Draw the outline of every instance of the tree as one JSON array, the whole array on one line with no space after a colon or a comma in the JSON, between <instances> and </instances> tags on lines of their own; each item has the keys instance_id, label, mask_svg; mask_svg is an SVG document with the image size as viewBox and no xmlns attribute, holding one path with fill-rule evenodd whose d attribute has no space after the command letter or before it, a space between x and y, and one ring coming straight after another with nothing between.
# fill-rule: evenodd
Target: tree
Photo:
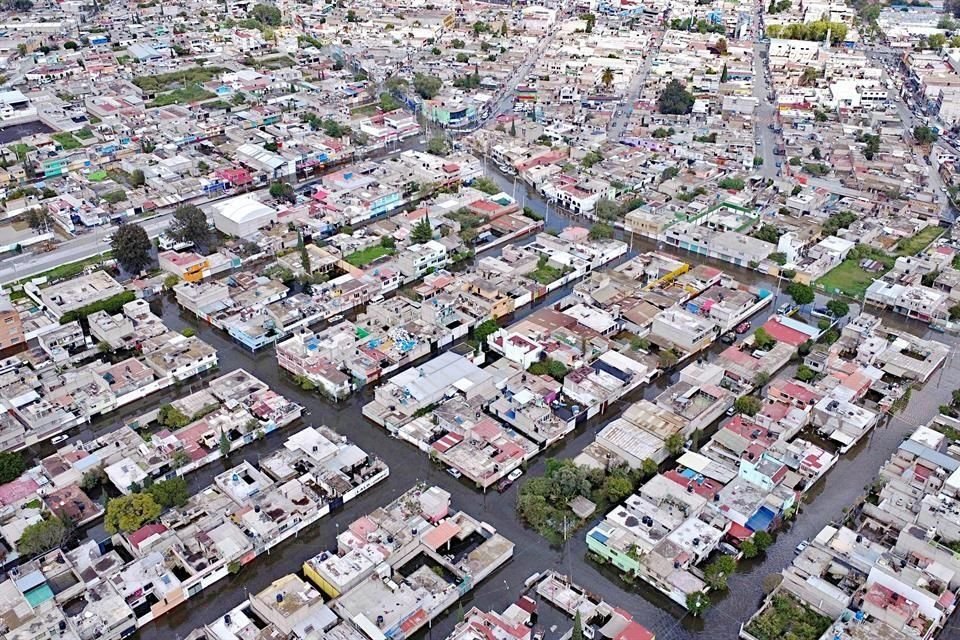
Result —
<instances>
[{"instance_id":1,"label":"tree","mask_svg":"<svg viewBox=\"0 0 960 640\"><path fill-rule=\"evenodd\" d=\"M609 239L613 237L613 228L604 223L597 223L590 228L588 236L590 240L598 240Z\"/></svg>"},{"instance_id":2,"label":"tree","mask_svg":"<svg viewBox=\"0 0 960 640\"><path fill-rule=\"evenodd\" d=\"M693 616L698 617L704 613L710 605L710 601L706 594L701 591L687 594L686 601L687 608Z\"/></svg>"},{"instance_id":3,"label":"tree","mask_svg":"<svg viewBox=\"0 0 960 640\"><path fill-rule=\"evenodd\" d=\"M773 543L773 538L770 533L761 530L756 532L753 536L754 542L761 553L765 552Z\"/></svg>"},{"instance_id":4,"label":"tree","mask_svg":"<svg viewBox=\"0 0 960 640\"><path fill-rule=\"evenodd\" d=\"M826 305L831 314L836 318L841 318L847 316L849 312L849 304L841 300L830 300Z\"/></svg>"},{"instance_id":5,"label":"tree","mask_svg":"<svg viewBox=\"0 0 960 640\"><path fill-rule=\"evenodd\" d=\"M609 503L614 504L618 503L633 492L633 486L629 479L623 475L610 475L605 479L602 489L603 494Z\"/></svg>"},{"instance_id":6,"label":"tree","mask_svg":"<svg viewBox=\"0 0 960 640\"><path fill-rule=\"evenodd\" d=\"M793 299L795 303L801 307L812 303L815 298L815 293L811 286L796 282L792 282L786 289L786 293Z\"/></svg>"},{"instance_id":7,"label":"tree","mask_svg":"<svg viewBox=\"0 0 960 640\"><path fill-rule=\"evenodd\" d=\"M929 127L928 126L918 125L913 129L913 136L918 143L922 145L926 145L934 143L938 139L938 134Z\"/></svg>"},{"instance_id":8,"label":"tree","mask_svg":"<svg viewBox=\"0 0 960 640\"><path fill-rule=\"evenodd\" d=\"M17 478L26 470L26 465L22 458L21 454L13 452L0 452L0 484L4 484Z\"/></svg>"},{"instance_id":9,"label":"tree","mask_svg":"<svg viewBox=\"0 0 960 640\"><path fill-rule=\"evenodd\" d=\"M402 108L402 104L391 94L387 92L382 92L379 97L379 105L381 110L385 112L393 111Z\"/></svg>"},{"instance_id":10,"label":"tree","mask_svg":"<svg viewBox=\"0 0 960 640\"><path fill-rule=\"evenodd\" d=\"M511 119L511 124L509 132L510 137L516 137L517 133L516 126L516 121L515 119Z\"/></svg>"},{"instance_id":11,"label":"tree","mask_svg":"<svg viewBox=\"0 0 960 640\"><path fill-rule=\"evenodd\" d=\"M606 67L603 71L601 77L601 81L608 89L613 82L614 78L614 72L610 67Z\"/></svg>"},{"instance_id":12,"label":"tree","mask_svg":"<svg viewBox=\"0 0 960 640\"><path fill-rule=\"evenodd\" d=\"M679 359L676 353L671 349L663 349L659 352L658 361L659 367L662 369L667 369L675 365Z\"/></svg>"},{"instance_id":13,"label":"tree","mask_svg":"<svg viewBox=\"0 0 960 640\"><path fill-rule=\"evenodd\" d=\"M482 344L484 344L489 336L495 333L499 330L499 326L496 321L492 319L489 319L476 326L473 330L474 339Z\"/></svg>"},{"instance_id":14,"label":"tree","mask_svg":"<svg viewBox=\"0 0 960 640\"><path fill-rule=\"evenodd\" d=\"M768 350L776 344L776 340L762 327L759 327L755 332L753 336L753 343L756 348L762 350Z\"/></svg>"},{"instance_id":15,"label":"tree","mask_svg":"<svg viewBox=\"0 0 960 640\"><path fill-rule=\"evenodd\" d=\"M433 229L428 217L425 216L412 227L410 238L416 244L422 244L429 241L433 238Z\"/></svg>"},{"instance_id":16,"label":"tree","mask_svg":"<svg viewBox=\"0 0 960 640\"><path fill-rule=\"evenodd\" d=\"M146 490L162 508L181 507L185 505L189 500L190 494L186 480L180 477L170 479L154 483Z\"/></svg>"},{"instance_id":17,"label":"tree","mask_svg":"<svg viewBox=\"0 0 960 640\"><path fill-rule=\"evenodd\" d=\"M159 516L162 510L160 505L154 500L153 496L147 493L134 493L121 497L112 499L108 502L104 523L106 531L111 534L120 532L129 533L137 530L145 524L154 520Z\"/></svg>"},{"instance_id":18,"label":"tree","mask_svg":"<svg viewBox=\"0 0 960 640\"><path fill-rule=\"evenodd\" d=\"M64 49L71 50L75 50L79 48L79 46L76 41L68 40L63 45Z\"/></svg>"},{"instance_id":19,"label":"tree","mask_svg":"<svg viewBox=\"0 0 960 640\"><path fill-rule=\"evenodd\" d=\"M724 64L721 71L720 80L721 83L726 83L728 80L729 74L726 62Z\"/></svg>"},{"instance_id":20,"label":"tree","mask_svg":"<svg viewBox=\"0 0 960 640\"><path fill-rule=\"evenodd\" d=\"M249 17L265 25L277 27L281 24L282 16L281 12L277 7L265 4L257 4L249 11Z\"/></svg>"},{"instance_id":21,"label":"tree","mask_svg":"<svg viewBox=\"0 0 960 640\"><path fill-rule=\"evenodd\" d=\"M52 222L52 219L49 213L46 209L37 207L29 210L26 214L26 220L31 228L37 230L47 230Z\"/></svg>"},{"instance_id":22,"label":"tree","mask_svg":"<svg viewBox=\"0 0 960 640\"><path fill-rule=\"evenodd\" d=\"M222 431L221 433L218 445L220 453L224 458L228 457L231 451L231 443L226 433Z\"/></svg>"},{"instance_id":23,"label":"tree","mask_svg":"<svg viewBox=\"0 0 960 640\"><path fill-rule=\"evenodd\" d=\"M927 44L930 49L938 50L942 48L946 43L946 36L941 33L935 33L927 36Z\"/></svg>"},{"instance_id":24,"label":"tree","mask_svg":"<svg viewBox=\"0 0 960 640\"><path fill-rule=\"evenodd\" d=\"M133 187L139 187L145 185L145 178L144 173L141 169L136 169L130 173L130 185Z\"/></svg>"},{"instance_id":25,"label":"tree","mask_svg":"<svg viewBox=\"0 0 960 640\"><path fill-rule=\"evenodd\" d=\"M756 557L759 553L757 546L753 539L747 539L742 542L740 546L740 550L745 558L750 559Z\"/></svg>"},{"instance_id":26,"label":"tree","mask_svg":"<svg viewBox=\"0 0 960 640\"><path fill-rule=\"evenodd\" d=\"M443 156L448 153L448 148L445 139L440 135L436 135L429 140L427 144L426 151L432 155Z\"/></svg>"},{"instance_id":27,"label":"tree","mask_svg":"<svg viewBox=\"0 0 960 640\"><path fill-rule=\"evenodd\" d=\"M152 262L151 250L152 246L150 239L143 227L137 224L122 224L113 235L111 246L114 256L122 267L131 274L137 274Z\"/></svg>"},{"instance_id":28,"label":"tree","mask_svg":"<svg viewBox=\"0 0 960 640\"><path fill-rule=\"evenodd\" d=\"M668 453L672 456L676 456L683 452L685 443L683 437L680 433L674 433L667 437L664 443Z\"/></svg>"},{"instance_id":29,"label":"tree","mask_svg":"<svg viewBox=\"0 0 960 640\"><path fill-rule=\"evenodd\" d=\"M705 581L712 589L723 590L727 588L727 581L729 577L735 570L736 566L736 562L733 557L726 555L722 555L705 568L704 575Z\"/></svg>"},{"instance_id":30,"label":"tree","mask_svg":"<svg viewBox=\"0 0 960 640\"><path fill-rule=\"evenodd\" d=\"M806 365L802 364L798 366L795 378L803 382L809 382L815 379L817 375L815 371Z\"/></svg>"},{"instance_id":31,"label":"tree","mask_svg":"<svg viewBox=\"0 0 960 640\"><path fill-rule=\"evenodd\" d=\"M654 475L658 472L658 465L653 459L649 458L645 458L642 463L640 470L645 477L650 477Z\"/></svg>"},{"instance_id":32,"label":"tree","mask_svg":"<svg viewBox=\"0 0 960 640\"><path fill-rule=\"evenodd\" d=\"M158 411L157 422L162 426L169 427L175 429L182 428L191 422L189 417L171 404L163 404Z\"/></svg>"},{"instance_id":33,"label":"tree","mask_svg":"<svg viewBox=\"0 0 960 640\"><path fill-rule=\"evenodd\" d=\"M579 609L577 609L574 619L571 640L584 640L582 625L581 615Z\"/></svg>"},{"instance_id":34,"label":"tree","mask_svg":"<svg viewBox=\"0 0 960 640\"><path fill-rule=\"evenodd\" d=\"M296 202L296 194L293 186L288 183L276 181L271 184L269 190L270 196L279 201L287 201L293 204Z\"/></svg>"},{"instance_id":35,"label":"tree","mask_svg":"<svg viewBox=\"0 0 960 640\"><path fill-rule=\"evenodd\" d=\"M17 552L25 558L30 558L41 554L52 549L62 546L69 536L68 528L62 519L52 514L46 514L44 519L25 528L17 544Z\"/></svg>"},{"instance_id":36,"label":"tree","mask_svg":"<svg viewBox=\"0 0 960 640\"><path fill-rule=\"evenodd\" d=\"M200 246L205 246L210 232L208 220L203 211L195 205L187 204L179 207L175 210L169 227L166 232L168 236L180 242L190 242Z\"/></svg>"},{"instance_id":37,"label":"tree","mask_svg":"<svg viewBox=\"0 0 960 640\"><path fill-rule=\"evenodd\" d=\"M418 73L414 75L413 85L415 90L423 99L432 99L438 94L443 85L442 80L435 76Z\"/></svg>"},{"instance_id":38,"label":"tree","mask_svg":"<svg viewBox=\"0 0 960 640\"><path fill-rule=\"evenodd\" d=\"M695 99L693 95L686 90L685 86L675 79L668 83L661 93L658 99L658 108L661 113L676 115L684 115L691 112Z\"/></svg>"},{"instance_id":39,"label":"tree","mask_svg":"<svg viewBox=\"0 0 960 640\"><path fill-rule=\"evenodd\" d=\"M734 403L734 407L737 412L751 417L756 415L762 409L762 403L758 398L748 395L738 397Z\"/></svg>"}]
</instances>

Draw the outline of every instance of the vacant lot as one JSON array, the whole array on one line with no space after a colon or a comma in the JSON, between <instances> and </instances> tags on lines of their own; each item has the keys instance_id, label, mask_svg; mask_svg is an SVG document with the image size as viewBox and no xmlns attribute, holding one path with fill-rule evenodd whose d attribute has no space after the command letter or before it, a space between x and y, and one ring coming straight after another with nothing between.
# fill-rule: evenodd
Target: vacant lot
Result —
<instances>
[{"instance_id":1,"label":"vacant lot","mask_svg":"<svg viewBox=\"0 0 960 640\"><path fill-rule=\"evenodd\" d=\"M839 292L854 298L861 298L874 279L882 276L890 267L886 267L883 271L872 273L860 268L858 260L848 259L830 271L818 280L817 283L824 286L828 293Z\"/></svg>"},{"instance_id":2,"label":"vacant lot","mask_svg":"<svg viewBox=\"0 0 960 640\"><path fill-rule=\"evenodd\" d=\"M377 245L352 253L344 258L347 262L356 267L362 267L385 255L392 255L394 250Z\"/></svg>"},{"instance_id":3,"label":"vacant lot","mask_svg":"<svg viewBox=\"0 0 960 640\"><path fill-rule=\"evenodd\" d=\"M938 226L930 226L923 229L918 233L910 238L902 240L898 243L896 252L898 256L911 256L920 253L943 233L944 229Z\"/></svg>"}]
</instances>

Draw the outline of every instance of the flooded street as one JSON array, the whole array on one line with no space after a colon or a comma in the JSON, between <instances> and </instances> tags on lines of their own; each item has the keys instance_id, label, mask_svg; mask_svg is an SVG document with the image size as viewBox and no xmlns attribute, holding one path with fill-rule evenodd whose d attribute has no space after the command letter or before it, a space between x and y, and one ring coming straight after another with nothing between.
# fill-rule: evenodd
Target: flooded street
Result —
<instances>
[{"instance_id":1,"label":"flooded street","mask_svg":"<svg viewBox=\"0 0 960 640\"><path fill-rule=\"evenodd\" d=\"M224 333L199 324L194 318L184 315L170 299L154 303L166 324L175 330L194 326L199 337L219 350L221 373L244 367L284 395L307 407L304 424L325 424L347 436L364 449L381 457L390 467L390 478L264 557L259 558L236 575L223 580L138 632L141 640L173 640L214 619L286 573L300 571L303 561L333 546L337 529L394 498L419 480L440 485L452 493L453 505L487 522L517 544L513 559L466 597L465 610L475 601L484 609L501 610L518 597L527 576L549 569L571 574L577 583L630 613L661 640L687 639L726 640L736 637L740 623L753 614L762 598L762 577L778 572L792 560L796 543L814 536L825 524L841 518L875 476L879 468L909 431L930 419L938 407L960 383L960 363L953 352L942 370L923 388L915 390L907 410L874 431L842 459L809 496L802 512L763 557L742 563L737 573L729 579L729 591L714 598L714 605L702 619L696 619L647 586L626 585L607 567L600 567L586 560L585 527L573 533L565 547L551 548L539 535L521 525L514 512L517 484L503 494L483 494L448 475L414 447L388 437L384 430L361 417L361 406L373 397L369 387L337 406L296 387L277 366L272 348L253 354L244 351ZM588 444L602 425L614 419L626 403L618 403L604 415L584 425L553 448L532 461L527 475L541 474L547 457L572 458ZM259 457L277 448L298 426L292 426L241 449L230 458L233 465L242 458L256 463ZM207 485L227 464L218 461L188 476L193 491ZM421 635L439 639L445 637L456 622L456 607ZM776 287L757 273L710 261L745 282ZM628 401L657 396L670 382L665 377L627 397ZM578 223L551 211L548 229L558 229ZM115 417L94 425L94 433L116 428L122 420ZM655 248L654 243L636 238L633 253ZM526 195L526 204L541 212L545 204ZM553 302L567 293L569 289L555 292L538 306ZM913 324L909 329L921 334L926 328ZM889 324L900 326L907 324L894 317ZM701 260L679 253L695 263ZM938 340L954 340L934 334ZM170 393L187 393L184 388ZM557 636L548 632L547 640ZM528 307L518 317L530 312Z\"/></svg>"}]
</instances>

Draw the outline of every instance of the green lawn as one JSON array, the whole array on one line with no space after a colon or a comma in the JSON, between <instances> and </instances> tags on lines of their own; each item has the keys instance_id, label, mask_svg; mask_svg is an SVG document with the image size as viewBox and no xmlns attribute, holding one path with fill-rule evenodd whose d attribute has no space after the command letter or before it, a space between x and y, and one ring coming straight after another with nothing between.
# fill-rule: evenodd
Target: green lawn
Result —
<instances>
[{"instance_id":1,"label":"green lawn","mask_svg":"<svg viewBox=\"0 0 960 640\"><path fill-rule=\"evenodd\" d=\"M216 94L206 90L199 84L192 84L185 87L174 90L170 92L159 95L152 101L148 103L148 107L160 107L174 104L189 103L211 99L216 97Z\"/></svg>"},{"instance_id":2,"label":"green lawn","mask_svg":"<svg viewBox=\"0 0 960 640\"><path fill-rule=\"evenodd\" d=\"M70 132L59 132L51 135L51 138L57 142L63 150L71 150L79 148L82 146L81 142L76 139Z\"/></svg>"},{"instance_id":3,"label":"green lawn","mask_svg":"<svg viewBox=\"0 0 960 640\"><path fill-rule=\"evenodd\" d=\"M25 283L35 278L45 277L51 282L55 282L71 278L81 273L87 267L94 264L98 264L102 261L109 260L112 256L112 251L108 250L103 255L92 256L86 259L79 261L60 265L52 269L20 280L19 283Z\"/></svg>"},{"instance_id":4,"label":"green lawn","mask_svg":"<svg viewBox=\"0 0 960 640\"><path fill-rule=\"evenodd\" d=\"M222 67L210 66L212 67L198 67L169 73L136 77L132 83L148 93L157 93L173 87L207 82L228 70Z\"/></svg>"},{"instance_id":5,"label":"green lawn","mask_svg":"<svg viewBox=\"0 0 960 640\"><path fill-rule=\"evenodd\" d=\"M778 594L773 597L769 606L746 627L746 631L759 640L780 640L787 638L798 640L818 640L826 631L830 627L832 620L815 612L810 608L802 604L791 596Z\"/></svg>"},{"instance_id":6,"label":"green lawn","mask_svg":"<svg viewBox=\"0 0 960 640\"><path fill-rule=\"evenodd\" d=\"M944 229L938 226L928 226L912 237L900 241L897 246L896 254L899 256L910 256L918 254L944 233Z\"/></svg>"},{"instance_id":7,"label":"green lawn","mask_svg":"<svg viewBox=\"0 0 960 640\"><path fill-rule=\"evenodd\" d=\"M356 117L370 117L376 115L378 111L378 105L374 104L357 107L351 110L351 116Z\"/></svg>"},{"instance_id":8,"label":"green lawn","mask_svg":"<svg viewBox=\"0 0 960 640\"><path fill-rule=\"evenodd\" d=\"M344 258L347 262L356 267L362 267L374 261L383 256L393 254L395 250L377 245L352 253Z\"/></svg>"},{"instance_id":9,"label":"green lawn","mask_svg":"<svg viewBox=\"0 0 960 640\"><path fill-rule=\"evenodd\" d=\"M861 298L874 279L879 278L891 267L887 266L882 272L872 273L868 272L861 268L858 260L848 259L830 271L816 282L825 287L828 293L840 292L850 297ZM892 266L892 259L890 265Z\"/></svg>"},{"instance_id":10,"label":"green lawn","mask_svg":"<svg viewBox=\"0 0 960 640\"><path fill-rule=\"evenodd\" d=\"M543 285L547 285L557 280L564 275L564 270L559 268L548 265L543 265L526 275Z\"/></svg>"}]
</instances>

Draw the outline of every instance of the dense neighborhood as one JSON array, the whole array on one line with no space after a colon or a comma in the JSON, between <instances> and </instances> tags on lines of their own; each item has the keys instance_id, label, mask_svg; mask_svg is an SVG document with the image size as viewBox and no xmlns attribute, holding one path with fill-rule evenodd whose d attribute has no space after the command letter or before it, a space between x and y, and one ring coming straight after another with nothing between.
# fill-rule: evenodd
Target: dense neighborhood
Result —
<instances>
[{"instance_id":1,"label":"dense neighborhood","mask_svg":"<svg viewBox=\"0 0 960 640\"><path fill-rule=\"evenodd\" d=\"M613 0L318 2L8 0L0 7L0 636L14 640L403 640L439 636L448 640L947 640L960 634L955 612L960 585L960 248L960 2L802 0Z\"/></svg>"}]
</instances>

